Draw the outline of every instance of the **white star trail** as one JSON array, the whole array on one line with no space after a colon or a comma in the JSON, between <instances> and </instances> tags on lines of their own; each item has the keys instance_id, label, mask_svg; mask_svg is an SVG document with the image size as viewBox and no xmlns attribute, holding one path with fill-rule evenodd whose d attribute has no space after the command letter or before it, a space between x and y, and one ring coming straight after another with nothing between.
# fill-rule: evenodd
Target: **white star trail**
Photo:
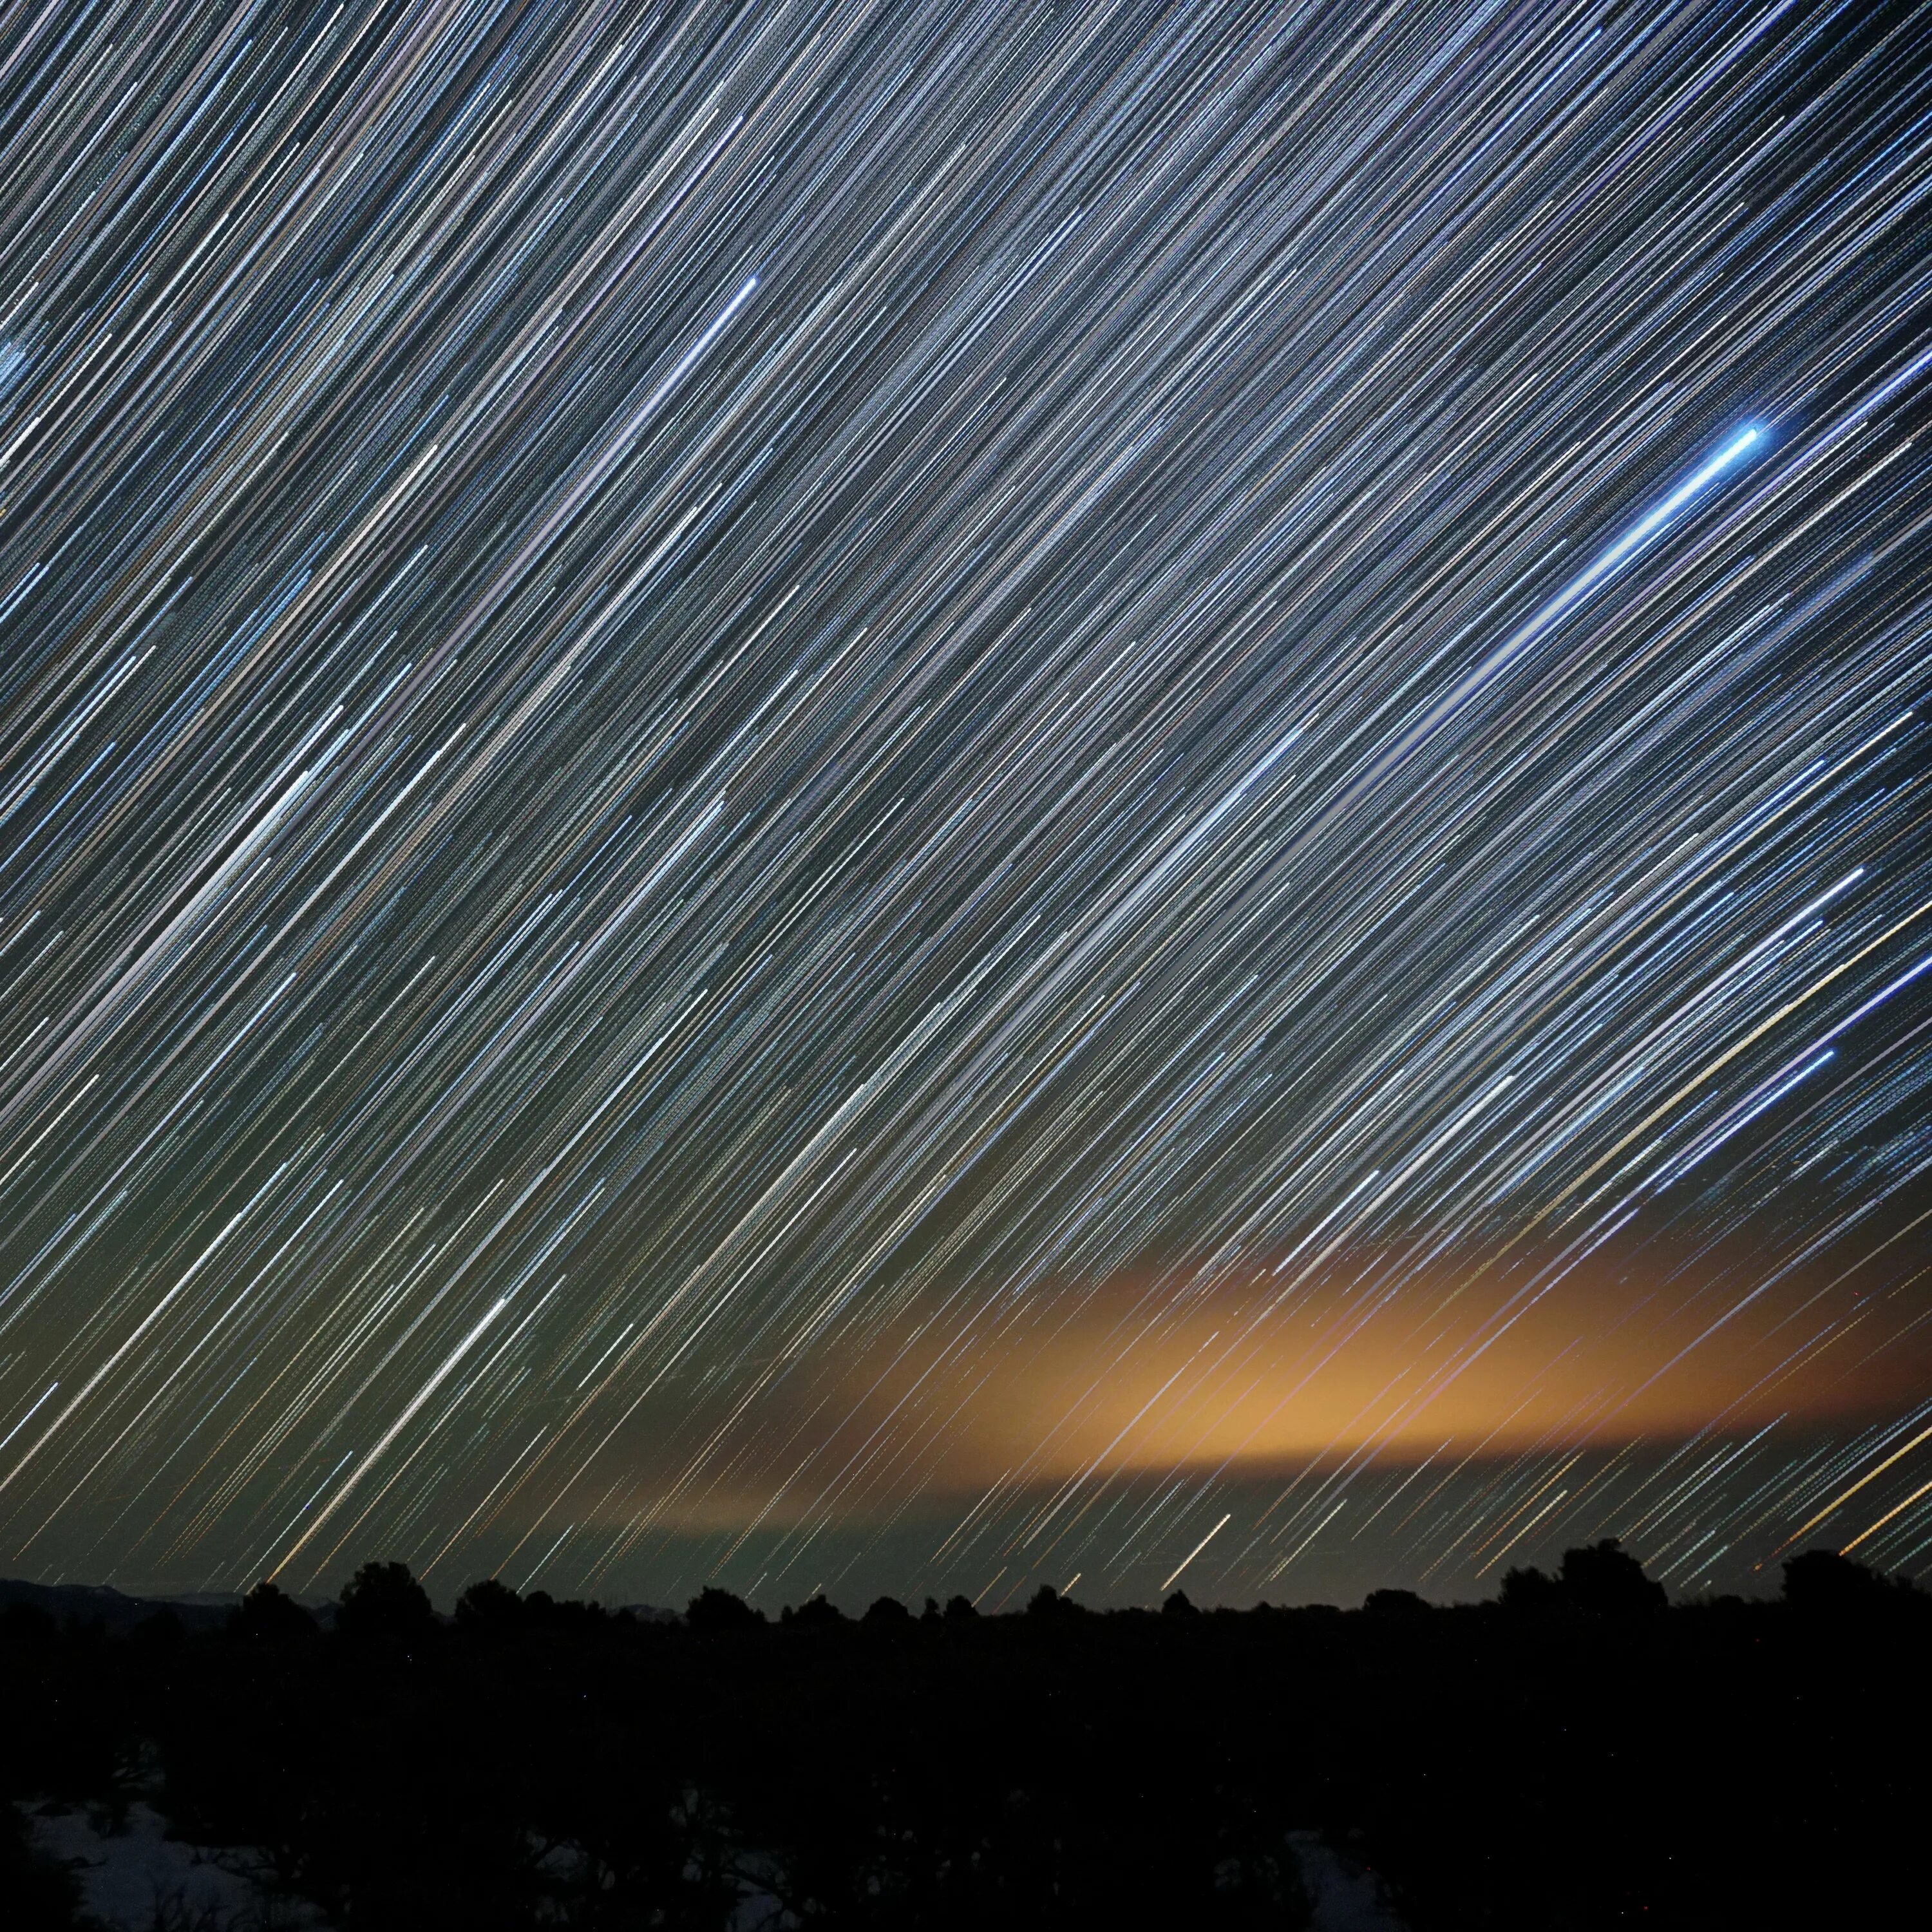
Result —
<instances>
[{"instance_id":1,"label":"white star trail","mask_svg":"<svg viewBox=\"0 0 1932 1932\"><path fill-rule=\"evenodd\" d=\"M197 1588L327 1588L370 1556L632 1600L730 1588L1006 1596L1076 1573L1095 1601L1322 1595L1404 1582L1451 1592L1588 1536L1636 1536L1674 1588L1744 1587L1799 1528L1892 1567L1932 1546L1924 1398L1932 1361L1929 697L1932 74L1918 13L1769 4L1124 4L425 0L201 8L56 2L0 25L0 1544L20 1573Z\"/></svg>"}]
</instances>

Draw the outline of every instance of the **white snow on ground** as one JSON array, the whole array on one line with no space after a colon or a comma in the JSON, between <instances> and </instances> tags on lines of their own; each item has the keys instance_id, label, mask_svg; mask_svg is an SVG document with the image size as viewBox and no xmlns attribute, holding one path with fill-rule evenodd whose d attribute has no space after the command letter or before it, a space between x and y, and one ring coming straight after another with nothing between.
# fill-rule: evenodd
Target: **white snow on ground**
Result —
<instances>
[{"instance_id":1,"label":"white snow on ground","mask_svg":"<svg viewBox=\"0 0 1932 1932\"><path fill-rule=\"evenodd\" d=\"M1323 1842L1317 1833L1299 1832L1292 1834L1304 1882L1313 1906L1313 1932L1406 1932L1402 1922L1389 1909L1378 1879Z\"/></svg>"},{"instance_id":2,"label":"white snow on ground","mask_svg":"<svg viewBox=\"0 0 1932 1932\"><path fill-rule=\"evenodd\" d=\"M138 1802L129 1807L124 1832L104 1829L105 1821L86 1810L27 1808L34 1848L43 1855L70 1864L81 1880L83 1911L112 1932L328 1932L326 1923L313 1906L272 1898L246 1875L247 1853L209 1852L166 1837L165 1821L151 1806Z\"/></svg>"},{"instance_id":3,"label":"white snow on ground","mask_svg":"<svg viewBox=\"0 0 1932 1932\"><path fill-rule=\"evenodd\" d=\"M249 1876L247 1852L211 1852L166 1837L164 1819L149 1805L137 1802L129 1808L124 1831L111 1833L99 1816L86 1810L26 1808L35 1850L74 1868L82 1882L83 1910L110 1932L330 1932L327 1922L314 1906L273 1897ZM1388 1909L1378 1880L1310 1832L1298 1832L1292 1840L1313 1906L1312 1932L1406 1932L1402 1922ZM781 1917L776 1899L750 1886L732 1918L734 1932L758 1932Z\"/></svg>"}]
</instances>

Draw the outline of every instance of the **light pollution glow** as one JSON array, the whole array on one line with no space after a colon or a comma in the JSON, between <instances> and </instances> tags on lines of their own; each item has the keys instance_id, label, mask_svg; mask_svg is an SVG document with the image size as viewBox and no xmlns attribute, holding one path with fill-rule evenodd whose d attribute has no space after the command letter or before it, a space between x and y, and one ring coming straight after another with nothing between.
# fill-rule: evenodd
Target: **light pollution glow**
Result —
<instances>
[{"instance_id":1,"label":"light pollution glow","mask_svg":"<svg viewBox=\"0 0 1932 1932\"><path fill-rule=\"evenodd\" d=\"M415 0L340 9L107 4L14 10L0 44L0 1569L145 1587L331 1588L365 1558L612 1598L1013 1592L1078 1574L1095 1599L1337 1596L1381 1582L1455 1593L1585 1537L1627 1535L1678 1589L1748 1587L1800 1529L1909 1569L1932 1548L1926 1231L1932 1181L1931 278L1932 86L1916 19L1724 0L1402 8L808 0L785 7Z\"/></svg>"}]
</instances>

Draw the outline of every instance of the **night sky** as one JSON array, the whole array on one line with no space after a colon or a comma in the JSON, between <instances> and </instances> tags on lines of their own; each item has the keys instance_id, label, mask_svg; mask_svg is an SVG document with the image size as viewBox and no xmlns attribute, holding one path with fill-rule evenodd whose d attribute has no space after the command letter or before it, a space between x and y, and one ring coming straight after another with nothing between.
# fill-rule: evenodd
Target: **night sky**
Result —
<instances>
[{"instance_id":1,"label":"night sky","mask_svg":"<svg viewBox=\"0 0 1932 1932\"><path fill-rule=\"evenodd\" d=\"M54 4L10 7L0 46L0 1574L145 1588L334 1590L359 1561L401 1558L444 1600L482 1575L609 1602L967 1594L992 1610L1052 1580L1088 1602L1349 1600L1382 1583L1467 1598L1586 1538L1622 1536L1676 1592L1772 1588L1780 1552L1816 1542L1910 1570L1932 1546L1932 22L1907 9L1732 4Z\"/></svg>"}]
</instances>

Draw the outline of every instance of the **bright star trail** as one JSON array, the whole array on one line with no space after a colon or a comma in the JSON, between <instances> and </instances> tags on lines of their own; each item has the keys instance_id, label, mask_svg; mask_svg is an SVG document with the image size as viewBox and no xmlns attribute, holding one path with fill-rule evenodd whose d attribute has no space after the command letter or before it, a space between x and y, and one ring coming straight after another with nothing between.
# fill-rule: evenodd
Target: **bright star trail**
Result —
<instances>
[{"instance_id":1,"label":"bright star trail","mask_svg":"<svg viewBox=\"0 0 1932 1932\"><path fill-rule=\"evenodd\" d=\"M368 1558L407 1560L443 1598L482 1575L609 1601L965 1594L992 1608L1078 1573L1083 1600L1310 1600L1394 1584L1466 1596L1585 1537L1623 1536L1675 1591L1746 1588L1800 1534L1910 1570L1932 1548L1931 693L1932 76L1912 10L1712 5L598 4L56 4L13 9L0 44L0 1569L146 1588L332 1589Z\"/></svg>"}]
</instances>

